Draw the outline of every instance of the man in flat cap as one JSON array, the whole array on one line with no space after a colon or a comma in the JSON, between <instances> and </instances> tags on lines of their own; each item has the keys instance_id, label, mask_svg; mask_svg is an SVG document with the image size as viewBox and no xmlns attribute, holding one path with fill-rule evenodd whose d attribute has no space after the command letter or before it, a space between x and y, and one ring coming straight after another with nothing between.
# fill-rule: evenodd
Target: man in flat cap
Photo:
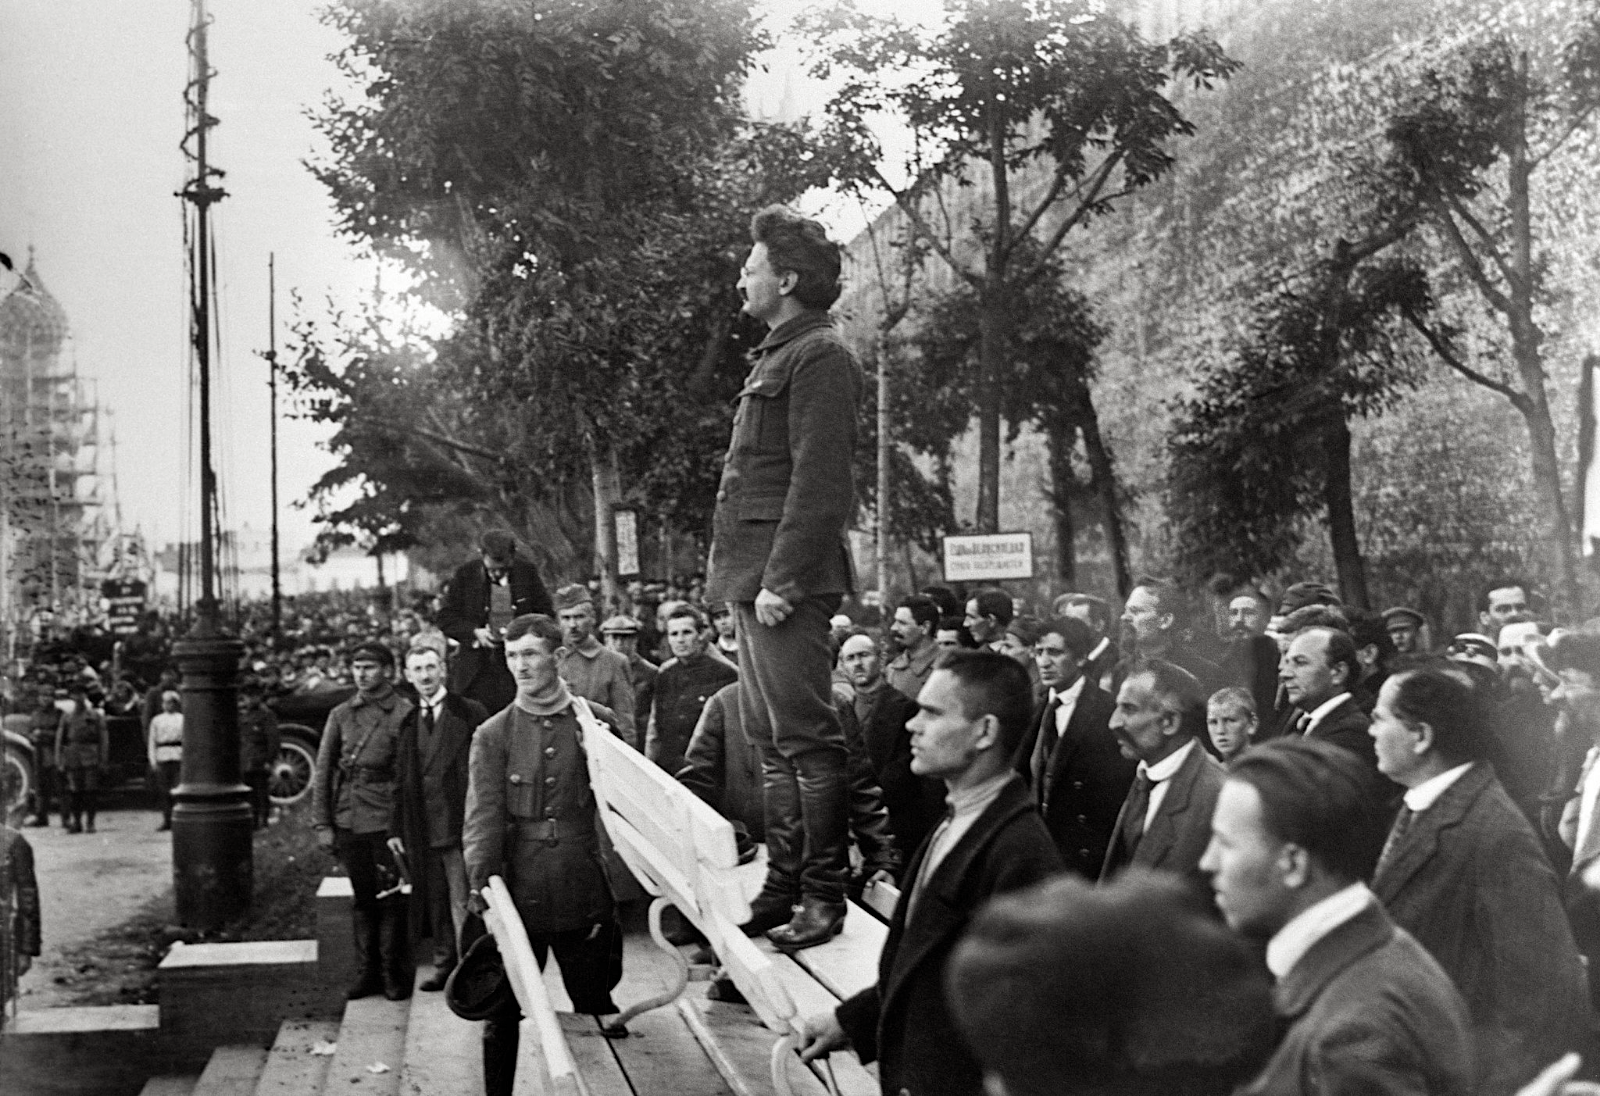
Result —
<instances>
[{"instance_id":1,"label":"man in flat cap","mask_svg":"<svg viewBox=\"0 0 1600 1096\"><path fill-rule=\"evenodd\" d=\"M503 656L503 630L515 616L531 613L553 614L551 599L534 564L517 556L514 538L502 530L484 532L480 542L481 557L458 568L447 585L436 620L441 631L460 646L450 669L449 688L455 694L476 700L491 714L509 705L516 691Z\"/></svg>"},{"instance_id":2,"label":"man in flat cap","mask_svg":"<svg viewBox=\"0 0 1600 1096\"><path fill-rule=\"evenodd\" d=\"M606 646L628 660L630 679L634 692L636 726L650 711L659 667L639 653L638 648L642 625L637 618L624 614L619 614L608 618L602 624L600 630Z\"/></svg>"},{"instance_id":3,"label":"man in flat cap","mask_svg":"<svg viewBox=\"0 0 1600 1096\"><path fill-rule=\"evenodd\" d=\"M586 585L574 583L563 587L555 595L556 613L562 632L562 651L558 658L559 673L573 693L613 711L616 718L614 729L623 740L637 748L642 745L636 732L635 705L630 668L626 658L601 643L595 636L596 618L591 592Z\"/></svg>"},{"instance_id":4,"label":"man in flat cap","mask_svg":"<svg viewBox=\"0 0 1600 1096\"><path fill-rule=\"evenodd\" d=\"M1397 654L1403 656L1426 653L1424 631L1427 621L1419 611L1403 606L1397 606L1385 610L1382 615L1386 627Z\"/></svg>"}]
</instances>

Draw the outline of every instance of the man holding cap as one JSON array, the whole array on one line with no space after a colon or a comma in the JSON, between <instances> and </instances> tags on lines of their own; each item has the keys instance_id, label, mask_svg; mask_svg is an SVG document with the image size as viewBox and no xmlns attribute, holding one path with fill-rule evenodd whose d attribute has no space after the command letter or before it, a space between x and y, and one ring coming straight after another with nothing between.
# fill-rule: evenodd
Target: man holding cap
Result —
<instances>
[{"instance_id":1,"label":"man holding cap","mask_svg":"<svg viewBox=\"0 0 1600 1096\"><path fill-rule=\"evenodd\" d=\"M400 877L388 846L400 730L415 707L392 688L393 655L384 644L370 641L360 644L350 653L350 671L358 693L330 711L320 744L313 798L313 816L320 846L333 849L348 871L353 891L352 921L358 976L347 995L353 1000L380 992L393 1001L411 996L413 974L406 927L406 896L396 891Z\"/></svg>"}]
</instances>

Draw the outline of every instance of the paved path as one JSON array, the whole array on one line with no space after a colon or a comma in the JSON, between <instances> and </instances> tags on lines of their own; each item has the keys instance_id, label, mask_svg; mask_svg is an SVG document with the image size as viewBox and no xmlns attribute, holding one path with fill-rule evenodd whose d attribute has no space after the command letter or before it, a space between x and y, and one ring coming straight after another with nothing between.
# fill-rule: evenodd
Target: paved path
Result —
<instances>
[{"instance_id":1,"label":"paved path","mask_svg":"<svg viewBox=\"0 0 1600 1096\"><path fill-rule=\"evenodd\" d=\"M20 1009L30 1010L66 1004L71 990L56 983L57 976L69 973L61 953L127 921L153 900L161 899L171 920L172 887L171 833L157 833L160 815L152 810L113 810L97 815L97 834L68 834L55 819L49 828L24 828L22 832L33 847L41 893L43 954L20 983Z\"/></svg>"}]
</instances>

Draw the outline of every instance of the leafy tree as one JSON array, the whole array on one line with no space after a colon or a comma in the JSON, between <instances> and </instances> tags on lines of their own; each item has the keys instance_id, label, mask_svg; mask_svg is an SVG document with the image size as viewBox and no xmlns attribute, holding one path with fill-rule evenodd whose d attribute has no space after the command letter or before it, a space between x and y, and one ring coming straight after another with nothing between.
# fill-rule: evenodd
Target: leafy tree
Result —
<instances>
[{"instance_id":1,"label":"leafy tree","mask_svg":"<svg viewBox=\"0 0 1600 1096\"><path fill-rule=\"evenodd\" d=\"M1410 229L1404 220L1354 244L1342 239L1305 279L1281 287L1263 301L1247 338L1228 361L1204 375L1197 396L1182 402L1170 447L1168 511L1176 527L1177 566L1195 584L1221 573L1268 574L1287 564L1298 546L1306 515L1321 514L1327 523L1344 600L1366 608L1370 600L1352 501L1350 419L1385 412L1421 380L1420 362L1407 352L1401 316L1408 312L1426 317L1435 307L1424 273L1411 260L1375 260Z\"/></svg>"},{"instance_id":2,"label":"leafy tree","mask_svg":"<svg viewBox=\"0 0 1600 1096\"><path fill-rule=\"evenodd\" d=\"M429 370L401 369L382 352L359 355L392 375L392 391L360 376L340 394L359 418L381 420L393 459L379 460L344 434L337 438L344 480L390 479L367 489L372 513L335 514L336 519L404 523L403 508L419 500L440 503L401 472L429 438L411 427L426 423L436 396L459 411L440 445L465 461L501 454L520 532L569 565L582 559L570 534L575 524L594 530L597 566L608 585L615 579L607 511L628 493L655 515L693 529L706 520L728 416L725 403L743 372L735 280L750 210L804 189L817 170L795 133L743 123L737 92L754 51L764 44L745 0L551 0L529 5L493 0L338 0L327 17L350 41L340 61L366 94L353 102L330 98L316 116L333 152L312 168L330 190L345 234L402 262L421 279L419 295L450 310L457 328L431 348ZM458 495L486 510L505 505L505 489ZM324 388L334 382L331 369L306 373Z\"/></svg>"},{"instance_id":3,"label":"leafy tree","mask_svg":"<svg viewBox=\"0 0 1600 1096\"><path fill-rule=\"evenodd\" d=\"M1548 279L1550 242L1560 229L1539 215L1536 191L1540 173L1567 143L1591 128L1600 102L1600 14L1592 4L1555 4L1540 13L1567 21L1556 55L1537 57L1527 42L1534 36L1499 13L1479 21L1456 47L1422 70L1414 90L1392 111L1385 131L1396 164L1397 194L1421 208L1424 225L1450 263L1450 271L1474 301L1468 307L1478 312L1486 305L1498 328L1490 338L1510 351L1511 371L1474 364L1451 336L1470 321L1460 321L1455 328L1430 326L1421 315L1406 315L1447 365L1469 380L1505 397L1521 415L1528 430L1532 474L1546 522L1545 539L1561 600L1574 609L1579 598L1576 541L1562 489L1555 428L1547 386L1548 307L1556 300Z\"/></svg>"},{"instance_id":4,"label":"leafy tree","mask_svg":"<svg viewBox=\"0 0 1600 1096\"><path fill-rule=\"evenodd\" d=\"M1001 423L1012 341L1004 320L1008 303L1048 274L1052 257L1071 230L1112 209L1115 201L1157 180L1173 163L1167 144L1193 129L1166 93L1174 79L1207 88L1237 67L1207 34L1189 34L1155 45L1089 0L949 0L943 25L928 31L865 15L848 2L810 17L805 26L820 42L817 75L842 80L828 106L825 132L832 162L845 186L889 194L923 241L976 298L980 328L976 401L979 436L978 529L994 531L998 522ZM905 162L890 166L872 125L887 118L911 131L914 144ZM979 211L970 219L955 218L945 200L946 193L970 185Z\"/></svg>"}]
</instances>

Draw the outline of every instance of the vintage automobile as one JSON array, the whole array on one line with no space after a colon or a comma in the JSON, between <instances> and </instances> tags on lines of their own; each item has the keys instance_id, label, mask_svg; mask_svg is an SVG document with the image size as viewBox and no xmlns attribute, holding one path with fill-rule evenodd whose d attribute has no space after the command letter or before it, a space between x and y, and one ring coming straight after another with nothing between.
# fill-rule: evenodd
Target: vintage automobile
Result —
<instances>
[{"instance_id":1,"label":"vintage automobile","mask_svg":"<svg viewBox=\"0 0 1600 1096\"><path fill-rule=\"evenodd\" d=\"M310 792L314 780L319 743L328 715L332 709L355 693L352 685L331 685L308 691L290 691L271 699L269 706L279 718L280 746L278 756L269 768L268 793L274 803L284 806L299 802Z\"/></svg>"}]
</instances>

